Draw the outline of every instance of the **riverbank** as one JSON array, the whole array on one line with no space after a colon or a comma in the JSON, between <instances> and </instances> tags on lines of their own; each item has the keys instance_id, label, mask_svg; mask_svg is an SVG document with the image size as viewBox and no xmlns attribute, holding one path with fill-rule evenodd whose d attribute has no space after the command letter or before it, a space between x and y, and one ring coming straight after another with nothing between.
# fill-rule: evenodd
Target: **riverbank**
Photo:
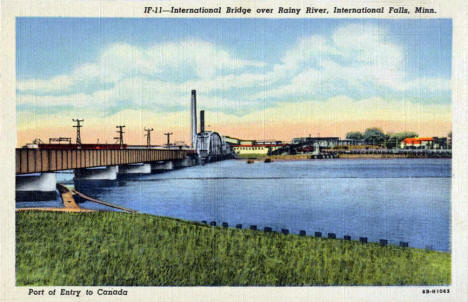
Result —
<instances>
[{"instance_id":1,"label":"riverbank","mask_svg":"<svg viewBox=\"0 0 468 302\"><path fill-rule=\"evenodd\" d=\"M297 161L308 160L312 159L313 155L309 154L299 154L289 155L285 154L287 155L263 155L244 157L239 157L239 159L243 160L250 159L256 161L261 161L268 160L268 159L272 161Z\"/></svg>"},{"instance_id":2,"label":"riverbank","mask_svg":"<svg viewBox=\"0 0 468 302\"><path fill-rule=\"evenodd\" d=\"M438 159L442 157L427 157L415 155L403 154L371 154L373 153L365 154L366 153L358 154L354 154L343 153L334 155L336 159L399 159L422 158L431 158ZM292 161L315 160L311 154L297 154L293 155L282 155L260 156L254 156L249 158L259 161L262 161L268 158L274 161ZM240 158L246 160L249 157ZM319 159L327 159L326 157Z\"/></svg>"},{"instance_id":3,"label":"riverbank","mask_svg":"<svg viewBox=\"0 0 468 302\"><path fill-rule=\"evenodd\" d=\"M389 159L408 158L417 158L417 157L406 155L408 154L349 154L343 153L345 154L339 154L339 158L344 159Z\"/></svg>"},{"instance_id":4,"label":"riverbank","mask_svg":"<svg viewBox=\"0 0 468 302\"><path fill-rule=\"evenodd\" d=\"M423 154L384 154L386 153L380 154L371 154L373 153L367 154L353 154L341 153L340 155L339 153L339 158L344 159L401 159L405 158L410 159L421 159L425 158L427 159L431 159L452 158L449 156L427 156Z\"/></svg>"},{"instance_id":5,"label":"riverbank","mask_svg":"<svg viewBox=\"0 0 468 302\"><path fill-rule=\"evenodd\" d=\"M141 214L131 214L115 212L68 213L54 212L25 212L16 212L16 269L17 285L50 285L89 286L121 285L136 286L245 285L399 285L425 284L429 285L450 284L451 258L450 253L392 246L382 247L374 243L363 244L353 241L307 237L229 228L215 228L200 224L170 218Z\"/></svg>"},{"instance_id":6,"label":"riverbank","mask_svg":"<svg viewBox=\"0 0 468 302\"><path fill-rule=\"evenodd\" d=\"M276 161L295 161L314 160L318 160L329 159L327 158L319 158L315 159L309 154L296 154L294 155L277 155L258 157L252 157L251 159L255 161L263 161L267 160ZM335 157L335 159L389 159L396 158L394 159L405 158L410 158L406 155L380 154L340 154L339 157ZM242 158L242 160L246 160L248 158Z\"/></svg>"}]
</instances>

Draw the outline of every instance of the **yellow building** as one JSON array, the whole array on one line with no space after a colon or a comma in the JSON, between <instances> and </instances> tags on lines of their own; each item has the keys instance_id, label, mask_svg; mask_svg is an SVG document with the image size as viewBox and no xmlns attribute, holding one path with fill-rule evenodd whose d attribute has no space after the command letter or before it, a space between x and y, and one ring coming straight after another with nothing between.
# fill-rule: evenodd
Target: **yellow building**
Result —
<instances>
[{"instance_id":1,"label":"yellow building","mask_svg":"<svg viewBox=\"0 0 468 302\"><path fill-rule=\"evenodd\" d=\"M243 139L227 136L222 137L226 143L230 144L234 151L239 157L258 156L263 156L267 155L269 151L273 151L285 145L281 141L271 140L261 140Z\"/></svg>"},{"instance_id":2,"label":"yellow building","mask_svg":"<svg viewBox=\"0 0 468 302\"><path fill-rule=\"evenodd\" d=\"M283 144L244 144L240 145L233 145L233 149L235 153L241 156L244 155L267 155L269 151L273 151L285 145Z\"/></svg>"}]
</instances>

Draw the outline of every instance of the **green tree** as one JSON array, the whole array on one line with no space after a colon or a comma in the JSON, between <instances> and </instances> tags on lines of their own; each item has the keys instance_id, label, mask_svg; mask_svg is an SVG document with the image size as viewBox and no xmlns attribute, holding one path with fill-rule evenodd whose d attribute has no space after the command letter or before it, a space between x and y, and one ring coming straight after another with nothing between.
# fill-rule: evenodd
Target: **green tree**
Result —
<instances>
[{"instance_id":1,"label":"green tree","mask_svg":"<svg viewBox=\"0 0 468 302\"><path fill-rule=\"evenodd\" d=\"M408 131L406 132L401 132L397 133L389 134L389 138L386 144L387 148L393 148L398 147L398 146L401 142L402 141L407 138L411 138L418 137L418 135L416 132Z\"/></svg>"},{"instance_id":2,"label":"green tree","mask_svg":"<svg viewBox=\"0 0 468 302\"><path fill-rule=\"evenodd\" d=\"M364 136L364 140L367 144L378 145L382 145L387 141L388 137L381 129L377 128L373 127L375 128L367 128L363 135Z\"/></svg>"},{"instance_id":3,"label":"green tree","mask_svg":"<svg viewBox=\"0 0 468 302\"><path fill-rule=\"evenodd\" d=\"M354 131L356 132L348 132L346 135L346 139L349 139L362 140L364 137L362 133L358 131Z\"/></svg>"}]
</instances>

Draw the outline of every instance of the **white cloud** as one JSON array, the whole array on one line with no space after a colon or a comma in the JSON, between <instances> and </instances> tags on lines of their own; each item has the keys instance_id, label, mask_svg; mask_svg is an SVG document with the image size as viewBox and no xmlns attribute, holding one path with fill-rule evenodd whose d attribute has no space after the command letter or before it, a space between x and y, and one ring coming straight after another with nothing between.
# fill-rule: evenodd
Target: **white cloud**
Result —
<instances>
[{"instance_id":1,"label":"white cloud","mask_svg":"<svg viewBox=\"0 0 468 302\"><path fill-rule=\"evenodd\" d=\"M30 79L17 82L17 89L21 91L33 91L36 93L40 92L47 93L55 91L59 91L68 88L72 86L74 81L70 76L63 75L61 76L57 76L47 80L35 79Z\"/></svg>"},{"instance_id":2,"label":"white cloud","mask_svg":"<svg viewBox=\"0 0 468 302\"><path fill-rule=\"evenodd\" d=\"M311 61L316 62L320 62L322 58L327 56L334 55L338 55L338 50L324 37L317 35L301 38L294 47L288 51L286 53L282 61L285 68L294 70L302 65Z\"/></svg>"},{"instance_id":3,"label":"white cloud","mask_svg":"<svg viewBox=\"0 0 468 302\"><path fill-rule=\"evenodd\" d=\"M417 79L405 82L401 85L400 89L405 90L412 89L416 89L420 91L433 92L439 91L450 90L451 88L451 81L447 79L422 77Z\"/></svg>"},{"instance_id":4,"label":"white cloud","mask_svg":"<svg viewBox=\"0 0 468 302\"><path fill-rule=\"evenodd\" d=\"M44 108L52 108L56 106L61 106L80 107L88 107L93 103L93 99L90 95L79 93L80 94L75 94L63 96L48 96L50 95L43 96L29 95L21 95L21 94L17 96L17 104L25 106L32 106Z\"/></svg>"},{"instance_id":5,"label":"white cloud","mask_svg":"<svg viewBox=\"0 0 468 302\"><path fill-rule=\"evenodd\" d=\"M391 42L389 33L384 28L376 26L368 25L351 24L337 29L332 36L333 42L339 53L344 57L358 63L370 63L385 66L392 64L403 64L403 50L397 45Z\"/></svg>"},{"instance_id":6,"label":"white cloud","mask_svg":"<svg viewBox=\"0 0 468 302\"><path fill-rule=\"evenodd\" d=\"M156 75L160 73L170 71L176 73L190 73L200 79L210 79L219 71L226 71L241 70L247 67L264 67L262 62L240 59L233 56L226 50L214 44L205 41L190 39L185 41L160 43L148 48L141 48L127 44L114 44L105 49L100 56L97 63L86 63L73 70L70 75L63 75L44 80L32 79L18 82L17 89L21 91L33 91L37 93L46 93L68 89L75 85L79 85L86 81L91 82L98 80L103 83L116 83L125 78L143 75Z\"/></svg>"},{"instance_id":7,"label":"white cloud","mask_svg":"<svg viewBox=\"0 0 468 302\"><path fill-rule=\"evenodd\" d=\"M324 37L317 36L301 39L286 55L281 65L275 66L275 70L280 74L287 75L290 70L296 71L289 81L283 82L281 86L274 87L266 91L259 92L252 97L255 99L260 98L295 97L305 95L329 95L341 90L356 91L363 93L379 95L378 91L384 88L396 91L405 91L415 89L422 91L431 92L446 90L450 90L450 81L442 78L432 78L428 77L408 80L404 64L404 50L399 46L390 40L390 36L385 29L375 26L353 24L338 28L328 40Z\"/></svg>"},{"instance_id":8,"label":"white cloud","mask_svg":"<svg viewBox=\"0 0 468 302\"><path fill-rule=\"evenodd\" d=\"M60 105L79 107L94 106L103 110L116 104L122 108L137 108L141 106L151 106L159 110L165 110L169 107L187 106L191 89L198 89L200 102L206 107L225 111L245 112L258 109L258 101L263 100L267 102L280 99L297 103L298 97L316 99L340 95L345 91L362 93L364 97L379 96L382 88L400 92L411 90L430 93L449 90L451 82L447 79L424 77L409 80L405 70L404 50L392 40L388 32L382 27L357 24L338 27L331 36L315 35L302 38L279 58L276 65L238 58L227 49L206 41L191 39L175 42L165 42L144 48L122 43L109 46L100 55L96 62L80 65L68 75L61 75L45 80L26 80L18 82L18 103L42 107ZM251 95L242 99L227 97L229 91L236 88L250 89ZM87 87L106 82L104 87L86 94L79 92L82 85ZM71 94L65 96L45 95L52 92L66 94L66 90Z\"/></svg>"},{"instance_id":9,"label":"white cloud","mask_svg":"<svg viewBox=\"0 0 468 302\"><path fill-rule=\"evenodd\" d=\"M105 110L115 105L119 106L123 109L132 107L135 108L145 108L152 107L155 111L164 110L169 107L188 107L190 100L190 92L192 88L184 83L180 84L164 82L159 80L150 80L140 77L135 77L122 80L112 87L108 89L96 91L90 94L79 93L75 94L55 96L38 96L30 94L19 94L17 100L18 104L24 106L32 106L44 108L58 106L68 106L71 108L80 108L91 107L96 110ZM202 92L198 94L198 103L200 108L211 109L236 110L240 108L240 104L238 100L233 100L217 96L209 96Z\"/></svg>"}]
</instances>

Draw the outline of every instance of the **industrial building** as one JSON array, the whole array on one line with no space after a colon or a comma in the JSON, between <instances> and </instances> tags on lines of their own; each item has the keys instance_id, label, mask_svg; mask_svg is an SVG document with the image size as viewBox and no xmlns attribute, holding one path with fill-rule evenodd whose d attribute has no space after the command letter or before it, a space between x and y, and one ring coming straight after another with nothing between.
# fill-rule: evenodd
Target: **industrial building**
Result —
<instances>
[{"instance_id":1,"label":"industrial building","mask_svg":"<svg viewBox=\"0 0 468 302\"><path fill-rule=\"evenodd\" d=\"M200 132L198 132L197 115L197 110L196 91L192 89L191 96L191 122L192 142L191 147L195 149L201 162L210 162L233 157L231 146L228 144L218 132L210 131L205 131L205 119L204 110L200 110Z\"/></svg>"},{"instance_id":2,"label":"industrial building","mask_svg":"<svg viewBox=\"0 0 468 302\"><path fill-rule=\"evenodd\" d=\"M365 142L362 138L361 140L356 139L340 139L338 142L338 146L354 146L365 145Z\"/></svg>"},{"instance_id":3,"label":"industrial building","mask_svg":"<svg viewBox=\"0 0 468 302\"><path fill-rule=\"evenodd\" d=\"M448 138L442 137L443 138L435 137L418 137L414 138L406 138L400 142L400 148L405 149L446 149L448 148L447 139Z\"/></svg>"},{"instance_id":4,"label":"industrial building","mask_svg":"<svg viewBox=\"0 0 468 302\"><path fill-rule=\"evenodd\" d=\"M300 144L304 144L317 145L321 148L332 148L340 145L340 138L338 137L314 137L308 136L310 137L306 137L294 138L291 143L295 145Z\"/></svg>"},{"instance_id":5,"label":"industrial building","mask_svg":"<svg viewBox=\"0 0 468 302\"><path fill-rule=\"evenodd\" d=\"M241 140L241 139L233 137L227 136L223 136L224 141L229 144L232 145L239 145Z\"/></svg>"},{"instance_id":6,"label":"industrial building","mask_svg":"<svg viewBox=\"0 0 468 302\"><path fill-rule=\"evenodd\" d=\"M243 144L239 145L234 145L233 148L234 152L238 155L266 155L270 152L278 149L285 145L283 144L252 144L246 145Z\"/></svg>"},{"instance_id":7,"label":"industrial building","mask_svg":"<svg viewBox=\"0 0 468 302\"><path fill-rule=\"evenodd\" d=\"M285 145L282 141L274 140L263 140L241 139L237 138L228 136L224 136L224 141L230 145L233 149L236 154L240 156L257 155L266 155L270 152L280 148Z\"/></svg>"}]
</instances>

